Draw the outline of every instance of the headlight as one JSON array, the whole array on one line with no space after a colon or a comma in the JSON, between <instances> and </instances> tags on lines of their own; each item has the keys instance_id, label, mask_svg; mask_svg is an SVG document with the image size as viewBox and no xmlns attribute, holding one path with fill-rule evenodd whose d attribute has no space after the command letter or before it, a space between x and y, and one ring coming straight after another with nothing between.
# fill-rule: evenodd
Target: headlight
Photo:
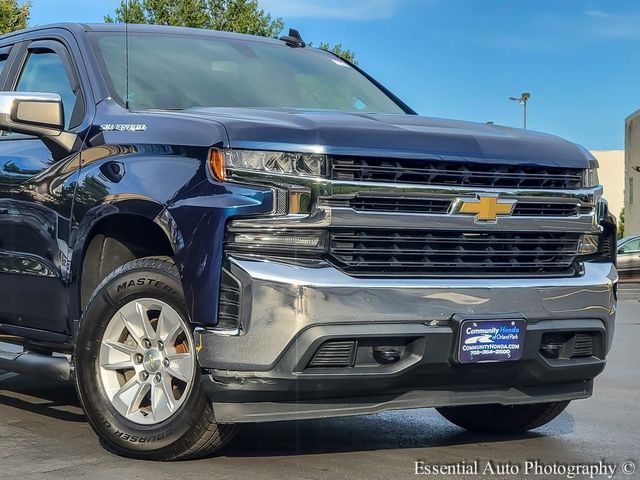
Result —
<instances>
[{"instance_id":1,"label":"headlight","mask_svg":"<svg viewBox=\"0 0 640 480\"><path fill-rule=\"evenodd\" d=\"M327 172L327 162L326 155L313 153L300 153L265 151L248 150L212 150L210 154L209 165L213 175L219 180L226 180L234 171L257 172L276 174L301 176L320 177L325 176Z\"/></svg>"},{"instance_id":2,"label":"headlight","mask_svg":"<svg viewBox=\"0 0 640 480\"><path fill-rule=\"evenodd\" d=\"M582 177L583 175L582 182L582 188L591 188L595 187L599 185L598 171L597 167L590 167L590 168L583 170Z\"/></svg>"},{"instance_id":3,"label":"headlight","mask_svg":"<svg viewBox=\"0 0 640 480\"><path fill-rule=\"evenodd\" d=\"M599 249L600 241L600 236L591 234L586 234L581 237L579 244L578 253L581 255L591 255L597 253Z\"/></svg>"}]
</instances>

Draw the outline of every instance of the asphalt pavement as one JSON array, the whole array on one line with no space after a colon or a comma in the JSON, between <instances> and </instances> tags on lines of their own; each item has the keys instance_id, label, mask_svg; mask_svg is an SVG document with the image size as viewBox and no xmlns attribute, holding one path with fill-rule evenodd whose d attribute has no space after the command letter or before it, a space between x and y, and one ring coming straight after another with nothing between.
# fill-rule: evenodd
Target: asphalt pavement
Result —
<instances>
[{"instance_id":1,"label":"asphalt pavement","mask_svg":"<svg viewBox=\"0 0 640 480\"><path fill-rule=\"evenodd\" d=\"M595 394L591 399L576 401L552 423L526 435L510 436L485 436L468 433L450 424L431 408L350 418L253 425L244 427L236 439L215 457L203 460L165 463L135 461L118 457L103 450L85 420L72 387L0 371L0 479L200 479L380 479L429 478L461 479L492 478L572 478L562 469L601 462L617 467L611 479L640 479L640 471L631 473L632 467L640 463L640 315L640 283L622 286L614 345L605 373L596 379ZM415 475L417 460L429 465L453 465L449 475ZM592 478L608 478L606 466ZM575 471L577 480L591 477L583 471ZM499 468L511 470L512 474L498 475Z\"/></svg>"}]
</instances>

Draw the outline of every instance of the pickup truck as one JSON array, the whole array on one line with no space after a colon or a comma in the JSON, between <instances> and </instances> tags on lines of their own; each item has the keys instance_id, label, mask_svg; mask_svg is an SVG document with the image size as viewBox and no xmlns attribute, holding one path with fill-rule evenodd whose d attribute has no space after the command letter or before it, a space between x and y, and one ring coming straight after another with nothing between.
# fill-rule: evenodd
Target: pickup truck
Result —
<instances>
[{"instance_id":1,"label":"pickup truck","mask_svg":"<svg viewBox=\"0 0 640 480\"><path fill-rule=\"evenodd\" d=\"M386 410L434 407L456 425L479 432L510 433L537 428L559 415L571 400L589 397L612 343L617 289L615 225L597 178L597 161L584 147L550 135L494 125L422 117L358 67L330 53L308 47L294 29L280 40L187 28L132 25L55 24L0 36L0 340L15 345L0 354L0 369L74 382L86 417L105 447L127 457L162 460L205 456L227 444L240 424L370 414Z\"/></svg>"}]
</instances>

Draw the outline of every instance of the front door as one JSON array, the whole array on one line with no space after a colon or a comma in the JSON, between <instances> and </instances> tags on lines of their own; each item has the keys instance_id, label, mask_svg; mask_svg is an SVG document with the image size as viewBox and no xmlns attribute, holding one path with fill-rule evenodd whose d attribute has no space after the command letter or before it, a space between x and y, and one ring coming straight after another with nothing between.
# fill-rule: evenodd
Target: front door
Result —
<instances>
[{"instance_id":1,"label":"front door","mask_svg":"<svg viewBox=\"0 0 640 480\"><path fill-rule=\"evenodd\" d=\"M4 331L21 335L26 328L61 333L68 331L68 297L66 287L68 280L67 248L73 192L61 171L63 166L73 160L73 155L66 159L54 159L51 153L38 138L5 132L0 138L0 315ZM63 101L66 129L72 129L84 112L83 99L64 44L51 40L31 42L16 60L21 66L11 79L5 81L5 90L58 93ZM73 176L76 169L67 169Z\"/></svg>"}]
</instances>

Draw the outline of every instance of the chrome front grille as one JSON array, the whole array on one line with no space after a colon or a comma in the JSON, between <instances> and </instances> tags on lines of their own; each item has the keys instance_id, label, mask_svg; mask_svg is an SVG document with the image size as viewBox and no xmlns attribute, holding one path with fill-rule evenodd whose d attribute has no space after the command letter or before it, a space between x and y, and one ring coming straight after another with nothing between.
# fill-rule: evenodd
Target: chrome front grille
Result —
<instances>
[{"instance_id":1,"label":"chrome front grille","mask_svg":"<svg viewBox=\"0 0 640 480\"><path fill-rule=\"evenodd\" d=\"M506 165L423 159L381 158L329 155L328 179L285 177L294 192L306 192L304 206L286 214L233 219L233 228L254 232L280 232L294 238L300 232L300 245L311 238L319 240L313 247L277 248L262 249L244 245L235 250L306 264L312 261L335 267L350 276L439 278L537 277L544 276L564 277L579 276L592 256L577 253L582 235L602 235L598 217L602 186L583 187L583 170L578 168L546 167L531 165Z\"/></svg>"},{"instance_id":2,"label":"chrome front grille","mask_svg":"<svg viewBox=\"0 0 640 480\"><path fill-rule=\"evenodd\" d=\"M505 276L539 274L563 276L575 274L574 267L580 235L573 233L493 232L481 233L477 232L363 229L345 230L330 231L329 255L332 261L345 272L355 275L447 276L461 277L468 276Z\"/></svg>"},{"instance_id":3,"label":"chrome front grille","mask_svg":"<svg viewBox=\"0 0 640 480\"><path fill-rule=\"evenodd\" d=\"M508 165L484 163L456 162L436 160L338 156L331 156L331 175L333 180L363 182L396 183L435 186L478 187L493 188L530 189L579 189L582 184L582 170L573 168L518 165Z\"/></svg>"}]
</instances>

